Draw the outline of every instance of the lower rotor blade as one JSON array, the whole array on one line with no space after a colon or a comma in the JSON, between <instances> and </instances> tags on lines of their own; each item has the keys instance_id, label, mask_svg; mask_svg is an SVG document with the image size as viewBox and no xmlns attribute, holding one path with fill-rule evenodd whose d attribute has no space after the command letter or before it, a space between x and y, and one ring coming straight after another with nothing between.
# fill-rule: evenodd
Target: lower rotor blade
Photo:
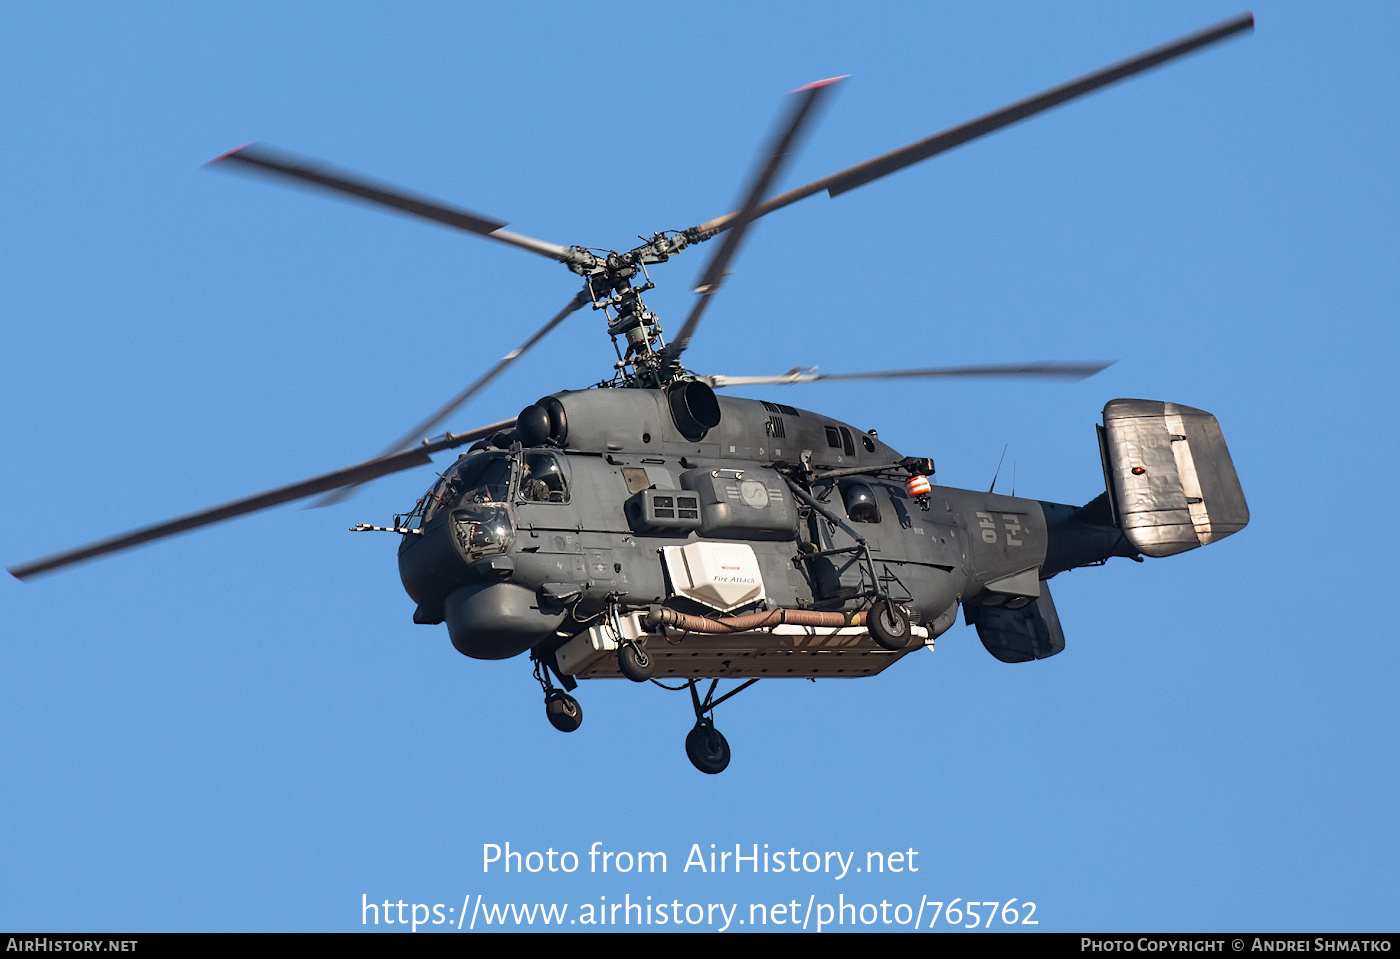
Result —
<instances>
[{"instance_id":1,"label":"lower rotor blade","mask_svg":"<svg viewBox=\"0 0 1400 959\"><path fill-rule=\"evenodd\" d=\"M510 352L484 374L423 421L415 426L383 451L381 457L402 450L431 433L439 425L556 327L567 317L592 300L588 289L584 288L575 298L518 348ZM312 508L326 507L348 499L362 483L355 483L341 488L312 504Z\"/></svg>"},{"instance_id":2,"label":"lower rotor blade","mask_svg":"<svg viewBox=\"0 0 1400 959\"><path fill-rule=\"evenodd\" d=\"M990 365L850 373L819 374L817 378L833 380L945 377L1014 377L1083 379L1101 372L1116 361L1085 363L1039 363L1012 365Z\"/></svg>"},{"instance_id":3,"label":"lower rotor blade","mask_svg":"<svg viewBox=\"0 0 1400 959\"><path fill-rule=\"evenodd\" d=\"M21 580L115 552L309 496L346 484L359 483L429 463L430 454L477 440L514 425L511 419L461 434L451 434L436 442L373 460L125 534L9 569L10 574Z\"/></svg>"},{"instance_id":4,"label":"lower rotor blade","mask_svg":"<svg viewBox=\"0 0 1400 959\"><path fill-rule=\"evenodd\" d=\"M672 364L687 347L711 297L723 284L727 269L770 186L791 154L801 132L818 100L827 92L828 88L845 77L836 77L809 84L793 92L801 95L793 104L785 122L771 142L765 162L749 182L743 206L732 223L724 242L712 257L697 287L700 297L678 334L667 347L664 366Z\"/></svg>"},{"instance_id":5,"label":"lower rotor blade","mask_svg":"<svg viewBox=\"0 0 1400 959\"><path fill-rule=\"evenodd\" d=\"M737 376L715 375L700 377L714 388L737 386L790 384L834 380L925 378L1020 377L1035 378L1084 379L1097 373L1111 365L1114 361L1087 363L1040 363L1009 365L989 365L828 374L816 373L815 368L794 370L777 376Z\"/></svg>"}]
</instances>

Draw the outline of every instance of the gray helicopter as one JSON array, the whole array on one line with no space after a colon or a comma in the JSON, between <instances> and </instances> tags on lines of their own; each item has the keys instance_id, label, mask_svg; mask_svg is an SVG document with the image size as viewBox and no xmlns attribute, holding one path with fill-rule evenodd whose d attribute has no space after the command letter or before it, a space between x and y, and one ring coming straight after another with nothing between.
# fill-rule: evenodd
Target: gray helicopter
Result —
<instances>
[{"instance_id":1,"label":"gray helicopter","mask_svg":"<svg viewBox=\"0 0 1400 959\"><path fill-rule=\"evenodd\" d=\"M768 195L822 101L841 77L796 89L737 211L684 230L658 233L626 252L562 246L504 230L504 223L253 144L211 162L307 184L459 228L558 261L583 279L582 289L537 333L370 461L10 569L22 579L300 498L322 495L320 505L341 501L366 481L430 463L435 453L467 447L411 509L387 526L360 524L352 529L398 534L398 565L418 625L444 625L456 650L475 659L505 659L529 653L551 723L565 733L580 727L583 709L572 694L581 679L622 678L688 692L696 720L685 750L698 770L714 775L728 766L731 748L713 723L716 706L762 679L873 676L951 628L960 609L991 655L1008 664L1043 659L1064 650L1065 637L1047 582L1060 572L1117 558L1162 557L1211 543L1245 527L1249 511L1219 426L1210 413L1170 402L1118 398L1106 404L1098 434L1106 490L1083 507L938 486L932 459L901 454L869 432L812 410L716 394L720 388L827 380L947 377L1087 377L1106 363L1047 363L828 374L798 368L777 376L702 375L685 368L681 359L747 232L757 218L823 190L833 197L1052 107L1253 28L1247 13L783 194ZM590 389L552 393L508 419L462 433L435 433L441 424L571 314L588 306L603 315L618 358L611 375ZM690 314L670 341L641 296L655 287L648 269L718 236ZM722 678L739 684L717 696Z\"/></svg>"}]
</instances>

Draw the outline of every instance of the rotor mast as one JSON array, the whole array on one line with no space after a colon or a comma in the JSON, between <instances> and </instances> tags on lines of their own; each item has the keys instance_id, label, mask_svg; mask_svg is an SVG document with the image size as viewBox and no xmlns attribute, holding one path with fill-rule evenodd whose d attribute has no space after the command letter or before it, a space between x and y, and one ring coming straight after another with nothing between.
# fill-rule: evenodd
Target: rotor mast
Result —
<instances>
[{"instance_id":1,"label":"rotor mast","mask_svg":"<svg viewBox=\"0 0 1400 959\"><path fill-rule=\"evenodd\" d=\"M603 311L618 358L612 385L636 388L662 388L684 373L680 365L666 362L666 343L661 325L642 299L642 294L656 287L645 267L664 262L704 237L692 228L688 231L657 233L642 245L622 253L610 251L602 255L580 248L574 248L582 255L569 264L569 270L584 276L593 309Z\"/></svg>"},{"instance_id":2,"label":"rotor mast","mask_svg":"<svg viewBox=\"0 0 1400 959\"><path fill-rule=\"evenodd\" d=\"M603 309L608 317L608 329L618 353L617 374L621 386L662 388L689 375L680 362L712 296L722 287L730 265L772 184L790 159L820 100L844 77L835 77L810 83L794 91L785 115L742 193L742 208L721 226L706 224L685 230L658 233L626 253L609 252L595 265L584 266L578 254L566 260L570 269L585 276L595 309ZM654 313L647 309L640 294L654 287L645 266L665 262L692 244L709 238L724 230L726 239L712 255L695 291L699 296L675 339L668 345ZM625 352L616 346L620 335L627 343ZM640 286L633 283L639 272L644 279Z\"/></svg>"}]
</instances>

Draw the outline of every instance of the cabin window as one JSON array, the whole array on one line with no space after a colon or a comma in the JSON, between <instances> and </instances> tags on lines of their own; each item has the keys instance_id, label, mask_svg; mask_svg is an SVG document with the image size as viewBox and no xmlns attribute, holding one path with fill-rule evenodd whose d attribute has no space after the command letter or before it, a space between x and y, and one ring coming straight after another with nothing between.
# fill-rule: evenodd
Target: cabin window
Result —
<instances>
[{"instance_id":1,"label":"cabin window","mask_svg":"<svg viewBox=\"0 0 1400 959\"><path fill-rule=\"evenodd\" d=\"M568 484L558 457L550 452L531 451L525 454L526 471L521 483L521 498L526 502L549 503L564 503L568 501Z\"/></svg>"},{"instance_id":2,"label":"cabin window","mask_svg":"<svg viewBox=\"0 0 1400 959\"><path fill-rule=\"evenodd\" d=\"M840 431L844 451L847 456L854 456L855 450L853 437L850 431L847 427L841 426Z\"/></svg>"}]
</instances>

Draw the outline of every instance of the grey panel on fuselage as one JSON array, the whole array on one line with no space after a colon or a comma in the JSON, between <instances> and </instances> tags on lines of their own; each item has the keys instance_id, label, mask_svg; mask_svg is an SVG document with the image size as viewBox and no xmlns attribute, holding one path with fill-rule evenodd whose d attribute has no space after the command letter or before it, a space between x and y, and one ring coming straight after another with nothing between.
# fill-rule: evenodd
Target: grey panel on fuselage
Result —
<instances>
[{"instance_id":1,"label":"grey panel on fuselage","mask_svg":"<svg viewBox=\"0 0 1400 959\"><path fill-rule=\"evenodd\" d=\"M553 394L565 409L568 425L565 448L571 451L668 456L745 462L767 465L775 463L800 464L804 452L810 452L812 465L822 468L842 468L861 465L886 465L898 462L902 456L882 441L842 421L790 406L719 395L720 424L698 441L685 438L672 421L664 391L639 389L594 389ZM838 443L833 446L826 433L828 426L836 431ZM845 448L849 437L851 453Z\"/></svg>"},{"instance_id":2,"label":"grey panel on fuselage","mask_svg":"<svg viewBox=\"0 0 1400 959\"><path fill-rule=\"evenodd\" d=\"M542 577L560 575L584 588L583 608L600 608L610 593L623 593L643 603L660 601L663 595L659 569L628 528L621 506L627 495L620 464L595 455L567 454L570 476L570 495L567 503L516 503L518 580L537 585L550 580Z\"/></svg>"},{"instance_id":3,"label":"grey panel on fuselage","mask_svg":"<svg viewBox=\"0 0 1400 959\"><path fill-rule=\"evenodd\" d=\"M941 496L950 515L960 517L968 524L965 533L968 545L969 597L991 582L1043 565L1047 549L1047 528L1044 513L1038 501L996 494L937 487L932 497L936 502Z\"/></svg>"},{"instance_id":4,"label":"grey panel on fuselage","mask_svg":"<svg viewBox=\"0 0 1400 959\"><path fill-rule=\"evenodd\" d=\"M710 464L700 463L680 475L681 487L697 494L701 522L699 533L707 538L739 539L792 540L796 536L797 506L782 476L756 462L741 466L731 461Z\"/></svg>"}]
</instances>

